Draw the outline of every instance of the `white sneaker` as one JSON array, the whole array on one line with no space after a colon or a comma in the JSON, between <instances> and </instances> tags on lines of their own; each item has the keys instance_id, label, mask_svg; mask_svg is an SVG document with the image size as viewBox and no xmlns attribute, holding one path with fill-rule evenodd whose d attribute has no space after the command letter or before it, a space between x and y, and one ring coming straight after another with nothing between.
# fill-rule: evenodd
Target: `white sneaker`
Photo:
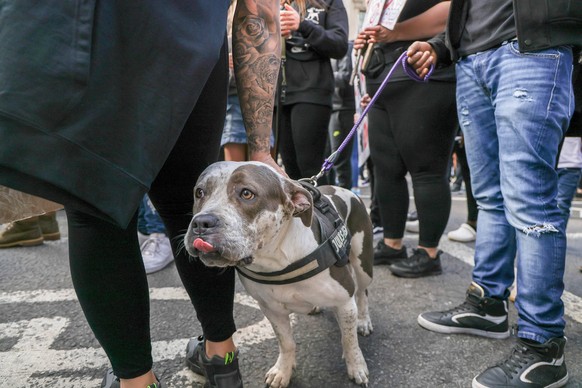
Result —
<instances>
[{"instance_id":1,"label":"white sneaker","mask_svg":"<svg viewBox=\"0 0 582 388\"><path fill-rule=\"evenodd\" d=\"M153 273L162 269L172 262L174 259L169 239L164 233L152 233L146 241L141 245L141 251L145 269L147 274Z\"/></svg>"},{"instance_id":2,"label":"white sneaker","mask_svg":"<svg viewBox=\"0 0 582 388\"><path fill-rule=\"evenodd\" d=\"M475 241L476 237L476 230L470 225L464 222L458 229L450 232L447 235L450 240L461 242L470 242Z\"/></svg>"},{"instance_id":3,"label":"white sneaker","mask_svg":"<svg viewBox=\"0 0 582 388\"><path fill-rule=\"evenodd\" d=\"M138 231L138 238L139 246L141 247L143 244L150 236L146 234L142 234L142 233Z\"/></svg>"},{"instance_id":4,"label":"white sneaker","mask_svg":"<svg viewBox=\"0 0 582 388\"><path fill-rule=\"evenodd\" d=\"M406 231L413 233L419 233L419 221L417 220L413 221L407 221L406 224Z\"/></svg>"}]
</instances>

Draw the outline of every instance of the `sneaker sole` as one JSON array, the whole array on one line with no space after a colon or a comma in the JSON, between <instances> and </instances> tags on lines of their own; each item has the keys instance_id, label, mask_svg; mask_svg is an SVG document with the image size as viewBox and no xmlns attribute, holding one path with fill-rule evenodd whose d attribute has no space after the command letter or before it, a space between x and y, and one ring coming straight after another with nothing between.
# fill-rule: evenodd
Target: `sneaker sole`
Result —
<instances>
[{"instance_id":1,"label":"sneaker sole","mask_svg":"<svg viewBox=\"0 0 582 388\"><path fill-rule=\"evenodd\" d=\"M163 269L168 266L168 265L174 261L173 256L171 259L166 262L163 262L162 264L152 267L147 267L145 268L146 272L146 274L151 274L159 271Z\"/></svg>"},{"instance_id":2,"label":"sneaker sole","mask_svg":"<svg viewBox=\"0 0 582 388\"><path fill-rule=\"evenodd\" d=\"M429 272L421 273L416 273L400 272L400 271L389 268L392 274L398 277L407 278L418 278L423 277L436 276L442 274L442 269L437 270Z\"/></svg>"},{"instance_id":3,"label":"sneaker sole","mask_svg":"<svg viewBox=\"0 0 582 388\"><path fill-rule=\"evenodd\" d=\"M46 241L55 241L60 239L61 237L61 236L60 232L54 232L56 233L44 234L43 235L43 239Z\"/></svg>"},{"instance_id":4,"label":"sneaker sole","mask_svg":"<svg viewBox=\"0 0 582 388\"><path fill-rule=\"evenodd\" d=\"M0 248L21 247L25 247L42 245L44 240L43 237L39 237L35 239L16 241L9 243L4 244L0 244Z\"/></svg>"},{"instance_id":5,"label":"sneaker sole","mask_svg":"<svg viewBox=\"0 0 582 388\"><path fill-rule=\"evenodd\" d=\"M476 238L468 238L468 239L452 237L451 236L447 236L449 240L459 242L465 243L469 242L473 242L476 241Z\"/></svg>"},{"instance_id":6,"label":"sneaker sole","mask_svg":"<svg viewBox=\"0 0 582 388\"><path fill-rule=\"evenodd\" d=\"M419 325L427 330L443 334L466 334L479 336L494 339L505 339L509 337L509 329L504 332L494 332L468 328L445 326L436 324L427 320L420 315L419 314L417 321Z\"/></svg>"}]
</instances>

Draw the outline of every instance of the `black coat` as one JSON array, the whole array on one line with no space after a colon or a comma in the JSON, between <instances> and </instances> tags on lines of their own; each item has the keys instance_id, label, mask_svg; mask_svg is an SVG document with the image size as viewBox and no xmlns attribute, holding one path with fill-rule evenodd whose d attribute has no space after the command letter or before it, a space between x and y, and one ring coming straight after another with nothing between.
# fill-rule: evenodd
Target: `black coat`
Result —
<instances>
[{"instance_id":1,"label":"black coat","mask_svg":"<svg viewBox=\"0 0 582 388\"><path fill-rule=\"evenodd\" d=\"M139 2L110 0L88 0L73 2L58 0L7 0L0 7L0 184L24 191L67 205L73 205L124 226L128 223L171 150L224 46L228 0L198 1L172 1L144 0Z\"/></svg>"}]
</instances>

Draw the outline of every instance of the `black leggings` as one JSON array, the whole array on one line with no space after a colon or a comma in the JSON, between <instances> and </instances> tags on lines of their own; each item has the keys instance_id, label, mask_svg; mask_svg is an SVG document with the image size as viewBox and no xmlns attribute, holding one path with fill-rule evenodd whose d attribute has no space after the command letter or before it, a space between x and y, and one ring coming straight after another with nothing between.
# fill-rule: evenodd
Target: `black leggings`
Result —
<instances>
[{"instance_id":1,"label":"black leggings","mask_svg":"<svg viewBox=\"0 0 582 388\"><path fill-rule=\"evenodd\" d=\"M472 188L470 174L470 169L467 161L466 150L464 146L458 146L458 145L454 148L457 155L457 159L460 164L462 173L463 181L465 183L465 187L467 203L467 221L474 223L476 229L476 225L478 216L478 209L476 201L472 193Z\"/></svg>"},{"instance_id":2,"label":"black leggings","mask_svg":"<svg viewBox=\"0 0 582 388\"><path fill-rule=\"evenodd\" d=\"M447 224L451 206L451 199L448 168L457 127L454 84L442 82L418 83L413 80L389 83L369 112L369 135L370 153L374 166L375 192L380 210L385 238L398 239L403 237L409 204L408 186L405 178L408 171L411 175L417 212L420 226L419 245L430 248L436 247ZM371 96L376 88L369 88Z\"/></svg>"},{"instance_id":3,"label":"black leggings","mask_svg":"<svg viewBox=\"0 0 582 388\"><path fill-rule=\"evenodd\" d=\"M281 157L287 174L293 179L309 178L320 172L324 161L328 155L324 155L328 139L328 127L331 114L331 107L327 106L308 103L298 103L283 106L281 110L281 126L279 130L279 145ZM318 184L326 184L328 180L326 174L318 180Z\"/></svg>"},{"instance_id":4,"label":"black leggings","mask_svg":"<svg viewBox=\"0 0 582 388\"><path fill-rule=\"evenodd\" d=\"M151 343L149 321L149 298L148 285L137 237L137 216L135 214L127 230L72 208L67 208L70 264L74 287L90 327L107 354L117 376L123 378L132 378L142 375L152 368ZM226 107L227 75L226 56L224 55L214 69L175 146L151 187L149 196L164 222L171 242L177 268L185 288L192 301L205 336L212 341L222 341L228 339L236 330L233 317L234 269L213 269L205 267L199 260L191 260L183 246L183 236L191 220L193 203L193 188L198 177L205 167L217 160Z\"/></svg>"}]
</instances>

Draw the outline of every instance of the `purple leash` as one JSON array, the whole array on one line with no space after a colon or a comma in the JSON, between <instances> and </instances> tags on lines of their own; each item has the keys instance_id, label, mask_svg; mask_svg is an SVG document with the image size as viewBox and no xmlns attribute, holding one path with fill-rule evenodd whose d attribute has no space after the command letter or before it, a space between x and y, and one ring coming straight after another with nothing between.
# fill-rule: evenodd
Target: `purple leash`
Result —
<instances>
[{"instance_id":1,"label":"purple leash","mask_svg":"<svg viewBox=\"0 0 582 388\"><path fill-rule=\"evenodd\" d=\"M427 74L423 78L419 77L407 62L407 56L405 51L394 64L376 92L368 104L365 108L349 133L336 151L333 152L323 163L321 171L316 175L307 179L305 178L300 180L306 180L314 186L317 186L317 180L330 170L339 155L351 139L371 107L376 101L388 82L396 68L401 63L405 73L412 79L418 82L427 82L434 69L434 65L431 65Z\"/></svg>"}]
</instances>

